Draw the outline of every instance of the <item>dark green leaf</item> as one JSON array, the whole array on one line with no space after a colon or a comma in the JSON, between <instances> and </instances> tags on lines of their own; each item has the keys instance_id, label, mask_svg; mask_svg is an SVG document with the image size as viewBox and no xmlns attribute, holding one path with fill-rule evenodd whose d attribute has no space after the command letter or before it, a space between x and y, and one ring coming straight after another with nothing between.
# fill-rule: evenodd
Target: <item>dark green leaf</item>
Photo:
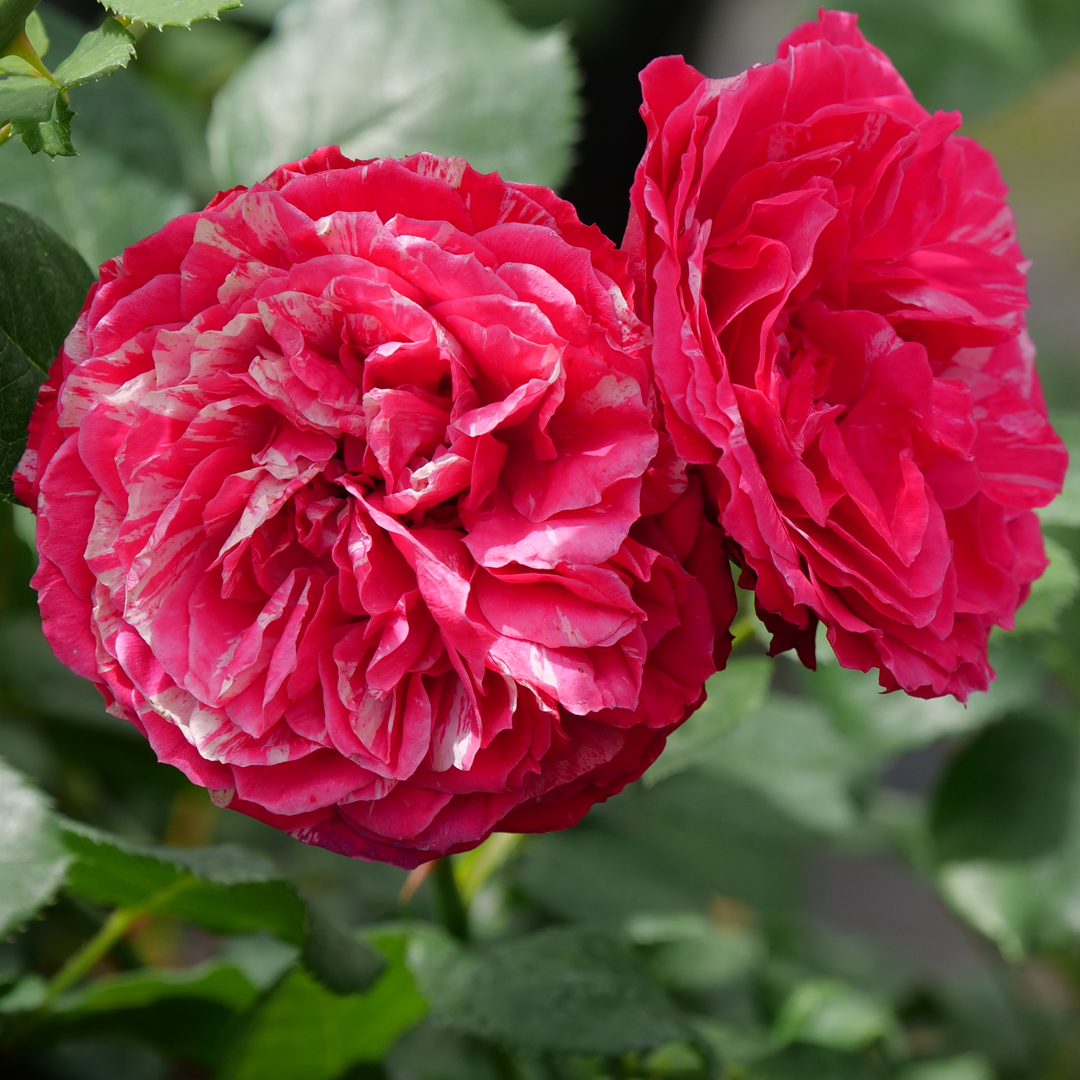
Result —
<instances>
[{"instance_id":1,"label":"dark green leaf","mask_svg":"<svg viewBox=\"0 0 1080 1080\"><path fill-rule=\"evenodd\" d=\"M390 964L369 992L361 995L338 996L320 985L301 967L294 968L267 996L232 1049L221 1075L223 1080L335 1080L353 1063L380 1061L399 1036L422 1018L428 1009L404 963L405 939L401 934L377 933L372 938Z\"/></svg>"},{"instance_id":2,"label":"dark green leaf","mask_svg":"<svg viewBox=\"0 0 1080 1080\"><path fill-rule=\"evenodd\" d=\"M103 905L132 907L144 904L170 888L166 900L153 903L154 913L182 918L220 932L237 933L264 930L298 944L306 935L306 912L302 901L266 858L255 852L231 845L194 849L135 844L75 822L63 821L64 842L76 858L69 875L69 888L79 895Z\"/></svg>"},{"instance_id":3,"label":"dark green leaf","mask_svg":"<svg viewBox=\"0 0 1080 1080\"><path fill-rule=\"evenodd\" d=\"M648 790L637 784L604 806L597 807L581 825L566 832L531 838L513 872L519 886L547 909L565 918L621 928L634 914L705 909L716 894L732 897L772 914L786 913L798 893L796 847L807 835L754 790L692 769Z\"/></svg>"},{"instance_id":4,"label":"dark green leaf","mask_svg":"<svg viewBox=\"0 0 1080 1080\"><path fill-rule=\"evenodd\" d=\"M11 475L25 447L27 427L38 389L76 317L93 277L82 259L43 223L17 208L0 203L0 496L11 499Z\"/></svg>"},{"instance_id":5,"label":"dark green leaf","mask_svg":"<svg viewBox=\"0 0 1080 1080\"><path fill-rule=\"evenodd\" d=\"M42 794L0 759L0 938L17 928L51 900L63 883L71 859L60 840L58 830Z\"/></svg>"},{"instance_id":6,"label":"dark green leaf","mask_svg":"<svg viewBox=\"0 0 1080 1080\"><path fill-rule=\"evenodd\" d=\"M160 1052L145 1043L142 1031L130 1034L106 1035L91 1033L78 1038L65 1037L45 1054L43 1063L48 1068L48 1076L71 1080L163 1080L170 1075L169 1063ZM177 1016L178 1023L191 1018Z\"/></svg>"},{"instance_id":7,"label":"dark green leaf","mask_svg":"<svg viewBox=\"0 0 1080 1080\"><path fill-rule=\"evenodd\" d=\"M360 993L368 991L386 967L386 958L364 939L348 933L335 922L317 911L309 911L308 934L302 956L304 965L325 987L340 995Z\"/></svg>"},{"instance_id":8,"label":"dark green leaf","mask_svg":"<svg viewBox=\"0 0 1080 1080\"><path fill-rule=\"evenodd\" d=\"M135 54L135 40L132 34L114 19L105 20L99 28L84 35L76 48L55 70L54 77L63 87L67 88L94 81L109 75L126 66Z\"/></svg>"},{"instance_id":9,"label":"dark green leaf","mask_svg":"<svg viewBox=\"0 0 1080 1080\"><path fill-rule=\"evenodd\" d=\"M1013 718L988 727L955 757L934 796L931 819L932 835L940 861L980 859L1027 859L1048 852L1060 844L1068 824L1071 788L1076 772L1076 749L1073 741L1051 724L1030 718Z\"/></svg>"},{"instance_id":10,"label":"dark green leaf","mask_svg":"<svg viewBox=\"0 0 1080 1080\"><path fill-rule=\"evenodd\" d=\"M0 48L6 47L11 40L23 27L26 21L38 4L39 0L5 0L0 6Z\"/></svg>"},{"instance_id":11,"label":"dark green leaf","mask_svg":"<svg viewBox=\"0 0 1080 1080\"><path fill-rule=\"evenodd\" d=\"M707 685L708 697L704 705L669 737L663 754L644 776L645 786L651 786L665 778L699 763L702 755L712 750L720 738L763 704L774 665L772 661L764 658L731 659L724 671L714 676Z\"/></svg>"},{"instance_id":12,"label":"dark green leaf","mask_svg":"<svg viewBox=\"0 0 1080 1080\"><path fill-rule=\"evenodd\" d=\"M989 692L973 694L965 706L951 697L928 700L912 698L902 693L884 694L874 672L865 673L840 667L834 660L821 664L816 672L802 672L802 678L808 692L825 710L833 728L862 760L867 771L872 771L889 757L946 738L965 734L1025 703L1038 689L1038 673L1026 659L1020 664L1010 663L1011 658L995 656L991 659L998 675Z\"/></svg>"},{"instance_id":13,"label":"dark green leaf","mask_svg":"<svg viewBox=\"0 0 1080 1080\"><path fill-rule=\"evenodd\" d=\"M71 120L74 115L67 102L63 93L57 92L51 102L51 108L46 118L42 119L15 117L11 119L12 132L20 135L32 154L43 152L50 158L75 156L76 152L71 142Z\"/></svg>"},{"instance_id":14,"label":"dark green leaf","mask_svg":"<svg viewBox=\"0 0 1080 1080\"><path fill-rule=\"evenodd\" d=\"M548 929L517 940L496 944L479 955L467 952L446 936L429 931L415 936L410 944L409 962L435 1018L458 1029L508 1045L532 1050L587 1054L612 1054L646 1050L687 1036L687 1028L677 1012L626 948L604 932L585 927Z\"/></svg>"},{"instance_id":15,"label":"dark green leaf","mask_svg":"<svg viewBox=\"0 0 1080 1080\"><path fill-rule=\"evenodd\" d=\"M44 57L48 50L50 42L42 20L36 9L27 19L24 29L31 44L40 57ZM10 54L0 58L0 71L8 74L27 75L34 75L35 69L21 57Z\"/></svg>"},{"instance_id":16,"label":"dark green leaf","mask_svg":"<svg viewBox=\"0 0 1080 1080\"><path fill-rule=\"evenodd\" d=\"M721 737L699 764L711 773L730 777L757 790L793 820L825 832L839 832L850 828L856 823L856 812L850 791L851 782L865 770L866 760L852 744L837 732L822 709L810 701L790 695L772 693L762 707L735 728Z\"/></svg>"},{"instance_id":17,"label":"dark green leaf","mask_svg":"<svg viewBox=\"0 0 1080 1080\"><path fill-rule=\"evenodd\" d=\"M301 0L282 10L271 38L215 98L209 133L213 166L222 186L257 181L282 163L304 156L318 146L336 144L352 157L403 156L421 151L463 157L481 172L499 170L505 179L558 186L569 170L578 117L577 76L563 30L536 32L521 27L492 0Z\"/></svg>"},{"instance_id":18,"label":"dark green leaf","mask_svg":"<svg viewBox=\"0 0 1080 1080\"><path fill-rule=\"evenodd\" d=\"M114 13L145 25L160 28L167 26L190 27L192 22L210 18L216 18L219 12L241 7L241 0L108 0L105 6Z\"/></svg>"},{"instance_id":19,"label":"dark green leaf","mask_svg":"<svg viewBox=\"0 0 1080 1080\"><path fill-rule=\"evenodd\" d=\"M871 1069L859 1057L809 1045L794 1045L749 1067L743 1075L746 1080L873 1080L880 1075L877 1070Z\"/></svg>"}]
</instances>

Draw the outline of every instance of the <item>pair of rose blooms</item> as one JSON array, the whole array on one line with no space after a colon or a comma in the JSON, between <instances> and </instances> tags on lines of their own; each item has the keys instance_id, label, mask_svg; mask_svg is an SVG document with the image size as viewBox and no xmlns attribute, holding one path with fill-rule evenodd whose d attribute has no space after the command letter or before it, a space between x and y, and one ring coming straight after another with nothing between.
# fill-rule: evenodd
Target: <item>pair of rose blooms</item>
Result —
<instances>
[{"instance_id":1,"label":"pair of rose blooms","mask_svg":"<svg viewBox=\"0 0 1080 1080\"><path fill-rule=\"evenodd\" d=\"M140 727L158 754L227 805L336 852L408 866L476 845L494 830L561 829L641 774L703 698L704 681L726 662L736 608L733 567L780 651L792 647L811 666L819 621L842 666L878 671L884 689L964 698L990 683L986 644L992 624L1008 626L1046 562L1035 509L1060 491L1067 454L1048 423L1024 320L1026 267L992 156L956 132L957 113L928 114L849 14L831 11L793 31L773 62L728 80L707 80L676 56L656 60L642 74L648 139L621 251L551 191L476 173L462 161L431 156L354 163L331 147L175 221L105 265L39 399L15 484L38 518L40 601L46 635L63 663L100 686L111 711Z\"/></svg>"}]
</instances>

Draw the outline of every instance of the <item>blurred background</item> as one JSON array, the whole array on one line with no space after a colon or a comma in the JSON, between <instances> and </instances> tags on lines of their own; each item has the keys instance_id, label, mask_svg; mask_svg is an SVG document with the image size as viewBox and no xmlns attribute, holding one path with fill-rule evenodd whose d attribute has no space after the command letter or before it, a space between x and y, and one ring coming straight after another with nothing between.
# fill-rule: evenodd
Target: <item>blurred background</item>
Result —
<instances>
[{"instance_id":1,"label":"blurred background","mask_svg":"<svg viewBox=\"0 0 1080 1080\"><path fill-rule=\"evenodd\" d=\"M1012 632L994 635L995 688L966 706L878 695L874 678L840 670L823 651L818 674L766 659L759 626L713 685L708 703L642 781L567 832L498 846L476 883L470 909L479 938L497 943L545 926L598 924L620 935L723 1061L730 1079L1072 1080L1080 1075L1080 608L1080 478L1071 473L1065 494L1043 517L1054 562ZM232 182L248 182L260 154L297 157L322 140L394 153L443 146L408 144L424 123L405 132L319 128L295 100L274 98L281 86L306 79L310 110L351 79L383 93L363 64L341 71L303 36L327 9L340 18L348 0L254 0L216 20L139 37L139 58L128 71L77 92L76 159L33 159L17 144L0 151L0 198L39 214L95 265ZM1080 449L1080 11L1079 0L852 0L865 34L890 55L926 107L962 110L965 132L996 153L1030 260L1031 326L1048 401L1064 437ZM134 840L194 847L234 840L268 853L316 908L348 928L430 916L431 888L390 867L348 862L212 806L206 794L155 761L139 736L103 713L96 692L55 664L40 634L28 579L34 563L32 517L19 511L0 527L0 754L47 792L63 813ZM625 226L628 189L644 144L637 73L652 57L678 51L714 78L772 59L777 42L816 7L796 0L505 0L505 9L542 57L520 77L546 100L530 149L459 133L473 161L516 179L550 183L617 242ZM197 1038L180 1039L128 1002L0 1057L2 1074L80 1080L258 1075L263 1080L341 1076L265 1056L247 1069ZM347 1061L353 1079L440 1080L508 1076L703 1076L701 1058L673 1049L628 1059L519 1060L516 1074L434 1018L411 1027L382 1061ZM136 967L178 971L253 949L274 954L273 941L232 941L176 919L142 921L99 969L103 979ZM101 909L69 895L0 950L0 991L31 971L50 976L103 919ZM102 11L84 0L41 7L58 57ZM218 1000L226 1026L241 1020Z\"/></svg>"}]
</instances>

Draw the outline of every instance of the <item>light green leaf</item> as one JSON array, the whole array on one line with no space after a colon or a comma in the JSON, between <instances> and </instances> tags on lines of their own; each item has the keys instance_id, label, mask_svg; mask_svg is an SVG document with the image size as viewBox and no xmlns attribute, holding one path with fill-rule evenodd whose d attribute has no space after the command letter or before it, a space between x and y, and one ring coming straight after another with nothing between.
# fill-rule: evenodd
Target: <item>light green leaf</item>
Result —
<instances>
[{"instance_id":1,"label":"light green leaf","mask_svg":"<svg viewBox=\"0 0 1080 1080\"><path fill-rule=\"evenodd\" d=\"M46 29L39 13L36 9L28 16L24 28L31 43L39 57L44 57L48 52L50 45L50 40Z\"/></svg>"},{"instance_id":2,"label":"light green leaf","mask_svg":"<svg viewBox=\"0 0 1080 1080\"><path fill-rule=\"evenodd\" d=\"M1045 537L1044 542L1049 565L1043 575L1032 584L1030 596L1015 616L1015 631L1019 633L1057 630L1060 614L1074 598L1080 585L1080 572L1067 549L1049 537Z\"/></svg>"},{"instance_id":3,"label":"light green leaf","mask_svg":"<svg viewBox=\"0 0 1080 1080\"><path fill-rule=\"evenodd\" d=\"M135 37L114 19L105 20L99 28L84 35L75 50L55 69L54 76L64 89L98 80L126 67L135 54Z\"/></svg>"},{"instance_id":4,"label":"light green leaf","mask_svg":"<svg viewBox=\"0 0 1080 1080\"><path fill-rule=\"evenodd\" d=\"M63 883L71 859L61 842L58 830L42 794L0 759L0 938L20 926L51 900Z\"/></svg>"},{"instance_id":5,"label":"light green leaf","mask_svg":"<svg viewBox=\"0 0 1080 1080\"><path fill-rule=\"evenodd\" d=\"M48 159L7 148L0 149L0 199L37 215L95 267L162 226L171 218L191 208L191 200L182 187L183 165L161 108L130 71L118 71L114 76L80 87L73 95L77 100L79 157ZM83 28L52 8L43 15L56 52L65 56L77 48Z\"/></svg>"},{"instance_id":6,"label":"light green leaf","mask_svg":"<svg viewBox=\"0 0 1080 1080\"><path fill-rule=\"evenodd\" d=\"M1061 494L1047 506L1036 511L1044 525L1056 525L1080 528L1080 415L1073 413L1054 415L1053 420L1054 428L1065 443L1069 453L1069 464Z\"/></svg>"},{"instance_id":7,"label":"light green leaf","mask_svg":"<svg viewBox=\"0 0 1080 1080\"><path fill-rule=\"evenodd\" d=\"M39 387L79 312L93 276L80 257L42 222L17 208L0 203L0 497L12 500L11 476L25 448L28 424Z\"/></svg>"},{"instance_id":8,"label":"light green leaf","mask_svg":"<svg viewBox=\"0 0 1080 1080\"><path fill-rule=\"evenodd\" d=\"M66 819L62 824L64 842L75 858L69 874L69 890L102 905L131 907L143 904L158 894L182 882L166 902L153 906L156 914L175 916L227 934L265 930L295 944L303 941L307 931L305 906L290 885L282 879L271 863L261 854L231 844L195 849L136 844Z\"/></svg>"},{"instance_id":9,"label":"light green leaf","mask_svg":"<svg viewBox=\"0 0 1080 1080\"><path fill-rule=\"evenodd\" d=\"M725 734L763 705L774 663L766 658L731 659L725 670L714 675L707 684L708 698L701 708L669 737L663 754L645 775L644 782L647 787L699 763L702 755L710 752Z\"/></svg>"},{"instance_id":10,"label":"light green leaf","mask_svg":"<svg viewBox=\"0 0 1080 1080\"><path fill-rule=\"evenodd\" d=\"M390 963L369 993L339 996L324 988L301 967L295 968L274 988L253 1015L249 1024L231 1049L221 1073L222 1080L334 1080L353 1064L381 1060L400 1035L424 1017L427 1009L404 962L406 940L402 933L372 932L372 940Z\"/></svg>"},{"instance_id":11,"label":"light green leaf","mask_svg":"<svg viewBox=\"0 0 1080 1080\"><path fill-rule=\"evenodd\" d=\"M409 949L409 965L436 1019L464 1032L528 1050L579 1053L611 1054L647 1050L688 1036L683 1020L633 957L616 939L590 927L551 928L519 939L494 945L479 955L470 954L446 936L430 930L413 936Z\"/></svg>"},{"instance_id":12,"label":"light green leaf","mask_svg":"<svg viewBox=\"0 0 1080 1080\"><path fill-rule=\"evenodd\" d=\"M995 1080L995 1073L988 1061L979 1054L964 1054L957 1057L922 1062L904 1067L897 1075L897 1080Z\"/></svg>"},{"instance_id":13,"label":"light green leaf","mask_svg":"<svg viewBox=\"0 0 1080 1080\"><path fill-rule=\"evenodd\" d=\"M998 945L1006 959L1016 962L1023 958L1044 911L1046 897L1040 894L1039 879L1046 880L1045 868L1022 863L971 862L947 865L939 872L938 885L945 900L968 924Z\"/></svg>"},{"instance_id":14,"label":"light green leaf","mask_svg":"<svg viewBox=\"0 0 1080 1080\"><path fill-rule=\"evenodd\" d=\"M48 120L52 114L54 103L59 92L58 88L42 77L27 75L14 75L0 80L0 120L9 120L16 119L28 121L40 122Z\"/></svg>"},{"instance_id":15,"label":"light green leaf","mask_svg":"<svg viewBox=\"0 0 1080 1080\"><path fill-rule=\"evenodd\" d=\"M20 135L32 154L44 153L50 158L75 156L76 152L71 142L71 120L74 115L62 93L56 92L51 102L49 114L43 119L13 116L10 120L13 133Z\"/></svg>"},{"instance_id":16,"label":"light green leaf","mask_svg":"<svg viewBox=\"0 0 1080 1080\"><path fill-rule=\"evenodd\" d=\"M40 1007L47 998L49 984L37 973L30 973L19 980L0 1000L0 1014L9 1015L30 1012Z\"/></svg>"},{"instance_id":17,"label":"light green leaf","mask_svg":"<svg viewBox=\"0 0 1080 1080\"><path fill-rule=\"evenodd\" d=\"M105 6L115 14L143 24L160 29L167 26L190 27L192 22L217 17L219 12L235 9L242 6L241 0L108 0Z\"/></svg>"},{"instance_id":18,"label":"light green leaf","mask_svg":"<svg viewBox=\"0 0 1080 1080\"><path fill-rule=\"evenodd\" d=\"M67 994L57 999L52 1006L53 1010L68 1017L121 1010L144 1008L163 1000L191 998L213 1002L239 1013L253 1003L258 992L241 971L229 964L211 961L185 970L146 969L98 979L82 989Z\"/></svg>"},{"instance_id":19,"label":"light green leaf","mask_svg":"<svg viewBox=\"0 0 1080 1080\"><path fill-rule=\"evenodd\" d=\"M815 979L800 984L786 1000L780 1010L774 1026L774 1038L781 1044L799 1041L847 1052L861 1049L880 1039L890 1039L896 1034L898 1026L895 1017L886 1004L858 989L838 980L828 979Z\"/></svg>"},{"instance_id":20,"label":"light green leaf","mask_svg":"<svg viewBox=\"0 0 1080 1080\"><path fill-rule=\"evenodd\" d=\"M212 163L222 186L258 181L278 166L324 145L339 144L344 153L356 158L399 157L423 151L463 157L482 173L498 169L505 179L558 186L569 170L580 108L576 93L578 79L564 31L532 32L516 24L495 0L299 0L281 11L270 39L216 97L209 130Z\"/></svg>"},{"instance_id":21,"label":"light green leaf","mask_svg":"<svg viewBox=\"0 0 1080 1080\"><path fill-rule=\"evenodd\" d=\"M643 962L650 973L659 983L674 990L695 992L713 989L729 984L752 971L765 959L766 951L761 937L749 927L718 925L698 914L682 913L669 915L639 915L627 923L627 936L642 949Z\"/></svg>"}]
</instances>

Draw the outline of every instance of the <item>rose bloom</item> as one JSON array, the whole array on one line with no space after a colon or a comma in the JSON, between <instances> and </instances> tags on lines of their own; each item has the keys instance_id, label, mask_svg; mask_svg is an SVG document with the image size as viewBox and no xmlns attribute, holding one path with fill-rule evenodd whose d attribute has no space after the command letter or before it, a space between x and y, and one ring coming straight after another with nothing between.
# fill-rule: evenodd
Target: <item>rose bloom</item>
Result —
<instances>
[{"instance_id":1,"label":"rose bloom","mask_svg":"<svg viewBox=\"0 0 1080 1080\"><path fill-rule=\"evenodd\" d=\"M476 173L460 160L429 157L356 163L330 148L277 171L264 183L223 193L204 211L179 218L106 265L39 398L16 490L37 513L40 567L35 578L46 636L61 661L99 686L111 711L140 727L160 758L214 792L215 800L336 852L408 865L475 846L494 830L539 831L565 827L642 773L661 751L667 734L699 704L713 667L713 623L732 618L733 590L716 574L722 534L704 522L702 494L661 437L646 364L647 332L633 314L625 256L550 191Z\"/></svg>"},{"instance_id":2,"label":"rose bloom","mask_svg":"<svg viewBox=\"0 0 1080 1080\"><path fill-rule=\"evenodd\" d=\"M733 554L774 637L773 651L794 646L812 667L815 627L820 619L841 665L879 670L881 686L927 697L950 693L961 699L990 683L987 644L992 623L1007 627L1046 563L1035 508L1060 491L1067 455L1048 423L1025 324L1025 270L1003 184L989 152L955 133L960 115L923 110L884 54L861 37L854 14L824 10L781 43L776 61L723 81L706 79L676 56L656 60L641 74L649 142L632 191L633 209L625 242L639 278L639 312L654 327L653 361L666 421L680 455L699 467Z\"/></svg>"}]
</instances>

